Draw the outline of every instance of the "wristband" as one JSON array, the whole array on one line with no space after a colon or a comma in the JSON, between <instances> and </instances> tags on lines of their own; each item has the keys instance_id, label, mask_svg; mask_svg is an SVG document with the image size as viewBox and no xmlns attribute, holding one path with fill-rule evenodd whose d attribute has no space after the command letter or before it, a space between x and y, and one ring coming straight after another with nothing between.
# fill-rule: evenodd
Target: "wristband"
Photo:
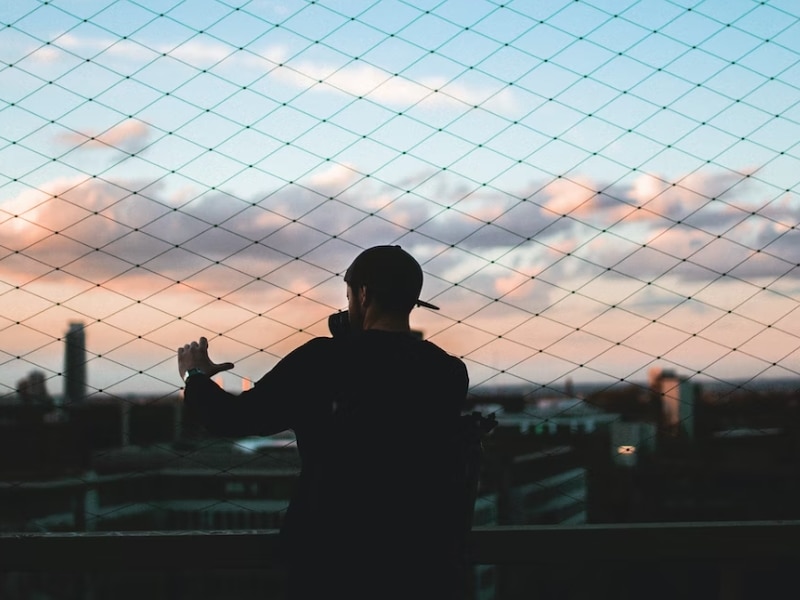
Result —
<instances>
[{"instance_id":1,"label":"wristband","mask_svg":"<svg viewBox=\"0 0 800 600\"><path fill-rule=\"evenodd\" d=\"M191 368L186 371L186 372L184 376L184 382L188 381L189 378L194 375L205 375L205 372L200 369L196 368Z\"/></svg>"}]
</instances>

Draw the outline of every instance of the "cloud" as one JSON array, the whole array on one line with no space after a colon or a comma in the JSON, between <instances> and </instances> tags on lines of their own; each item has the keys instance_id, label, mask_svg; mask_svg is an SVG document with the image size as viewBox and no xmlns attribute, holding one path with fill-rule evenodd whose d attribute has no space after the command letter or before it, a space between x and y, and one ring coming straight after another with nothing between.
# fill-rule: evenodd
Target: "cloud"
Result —
<instances>
[{"instance_id":1,"label":"cloud","mask_svg":"<svg viewBox=\"0 0 800 600\"><path fill-rule=\"evenodd\" d=\"M515 105L515 93L506 89L499 90L482 85L475 85L433 74L419 76L412 80L363 62L351 62L344 65L298 60L282 65L272 72L272 76L290 85L314 91L343 93L353 97L369 99L382 106L401 108L417 105L431 109L446 107L455 108L481 105L488 100L490 104L486 107L493 111L508 110ZM276 52L271 55L280 62L280 53Z\"/></svg>"},{"instance_id":2,"label":"cloud","mask_svg":"<svg viewBox=\"0 0 800 600\"><path fill-rule=\"evenodd\" d=\"M127 119L103 131L92 131L63 133L56 136L56 141L61 144L89 149L114 149L123 151L127 153L135 153L145 147L151 135L151 128L141 121L134 119Z\"/></svg>"},{"instance_id":3,"label":"cloud","mask_svg":"<svg viewBox=\"0 0 800 600\"><path fill-rule=\"evenodd\" d=\"M64 58L63 51L55 47L49 45L47 46L42 46L32 51L29 55L30 58L37 62L46 63L52 63Z\"/></svg>"},{"instance_id":4,"label":"cloud","mask_svg":"<svg viewBox=\"0 0 800 600\"><path fill-rule=\"evenodd\" d=\"M537 186L536 200L515 201L513 195L484 190L465 199L461 183L447 175L438 184L437 204L382 188L378 182L351 190L347 202L328 200L328 192L345 187L354 175L348 166L336 166L316 176L310 189L293 187L274 192L254 190L251 202L214 191L185 204L180 191L138 181L107 182L96 178L61 179L1 203L0 247L18 251L29 261L0 259L0 275L4 281L26 282L46 274L49 282L79 280L127 291L132 296L145 296L188 279L196 291L211 290L222 297L242 287L236 298L258 293L258 287L246 285L260 276L289 292L311 290L327 281L334 282L361 248L384 243L399 243L419 257L429 275L426 293L439 296L456 283L483 298L504 298L515 307L545 306L571 290L579 292L602 272L604 283L619 279L667 286L672 279L698 287L711 286L722 294L728 277L752 281L780 277L785 281L800 279L798 231L774 221L797 222L798 210L792 202L772 203L770 219L762 218L743 224L764 249L761 253L686 223L665 225L664 218L648 212L605 232L580 220L613 221L647 200L642 193L650 184L610 187L600 196L589 191L603 186L590 180ZM662 209L670 214L681 209L685 193L666 193ZM739 211L721 204L719 220ZM395 200L385 205L375 201L384 194ZM665 303L676 299L664 295Z\"/></svg>"},{"instance_id":5,"label":"cloud","mask_svg":"<svg viewBox=\"0 0 800 600\"><path fill-rule=\"evenodd\" d=\"M238 51L235 47L216 41L212 42L201 38L194 38L173 48L169 48L164 44L159 44L156 49L169 54L168 55L196 68L201 69L206 69L222 61Z\"/></svg>"},{"instance_id":6,"label":"cloud","mask_svg":"<svg viewBox=\"0 0 800 600\"><path fill-rule=\"evenodd\" d=\"M203 271L217 262L229 261L232 267L255 276L270 272L309 252L329 239L324 233L289 216L298 204L306 203L310 208L325 205L326 198L306 190L293 190L273 195L262 207L220 193L208 194L182 207L164 186L147 186L147 194L135 192L146 187L139 181L113 183L96 178L56 179L36 190L30 190L0 204L0 246L20 253L36 262L44 272L54 270L50 279L69 278L68 273L98 284L115 278L119 282L128 280L132 291L136 288L138 277L150 270L173 281L193 276L197 287L214 284L211 279L204 283ZM1 260L0 278L17 281L19 277L10 272L18 267L29 270L25 263ZM335 210L328 216L337 219Z\"/></svg>"},{"instance_id":7,"label":"cloud","mask_svg":"<svg viewBox=\"0 0 800 600\"><path fill-rule=\"evenodd\" d=\"M343 164L333 164L328 168L313 175L309 182L312 187L326 190L333 195L337 195L344 189L348 187L361 177L360 173L351 165Z\"/></svg>"},{"instance_id":8,"label":"cloud","mask_svg":"<svg viewBox=\"0 0 800 600\"><path fill-rule=\"evenodd\" d=\"M355 97L366 97L382 105L397 106L406 106L415 104L434 93L433 90L446 82L442 79L430 78L418 81L412 81L365 64L350 65L340 68L335 66L308 62L301 62L282 66L271 74L278 79L295 87L306 88L329 92L339 92ZM445 95L440 95L442 103L448 99Z\"/></svg>"},{"instance_id":9,"label":"cloud","mask_svg":"<svg viewBox=\"0 0 800 600\"><path fill-rule=\"evenodd\" d=\"M610 270L605 277L622 276L643 282L655 281L672 271L676 278L708 284L723 289L726 284L723 274L751 281L767 281L776 277L795 280L800 273L791 267L800 261L800 235L787 224L800 221L800 209L787 200L768 204L769 219L743 211L743 206L757 207L759 194L752 184L735 175L723 173L708 177L694 176L685 179L681 187L662 184L657 178L643 175L631 184L610 186L584 178L576 181L557 180L542 187L525 202L518 202L490 223L447 213L427 224L423 231L432 238L447 241L456 233L459 247L491 259L518 246L530 249L521 261L518 253L510 252L515 258L510 266L521 273L533 274L546 269L546 278L570 289L578 289L600 271ZM513 286L508 281L495 288L497 292ZM492 197L486 197L486 205L492 205ZM567 260L572 255L582 260Z\"/></svg>"},{"instance_id":10,"label":"cloud","mask_svg":"<svg viewBox=\"0 0 800 600\"><path fill-rule=\"evenodd\" d=\"M112 68L136 78L136 73L145 69L150 76L169 67L159 61L163 57L171 58L199 71L213 68L213 72L227 73L228 79L240 79L242 71L252 73L249 80L267 73L272 80L313 93L342 93L355 98L365 98L383 106L406 108L416 105L425 109L437 110L443 107L455 109L478 106L493 112L505 112L517 110L519 102L515 91L497 82L477 82L465 79L473 74L466 73L452 82L450 77L433 73L407 78L362 61L337 62L341 57L332 53L327 60L291 59L289 48L277 43L257 48L253 46L244 51L224 42L201 36L192 38L176 46L163 40L142 41L104 37L91 37L65 33L49 46L31 50L34 59L50 63L77 57L92 59L100 64L111 62ZM92 142L92 134L85 136Z\"/></svg>"},{"instance_id":11,"label":"cloud","mask_svg":"<svg viewBox=\"0 0 800 600\"><path fill-rule=\"evenodd\" d=\"M587 179L568 185L535 185L537 201L514 201L514 195L484 190L466 197L460 182L447 176L437 183L436 205L408 193L369 216L359 208L374 205L376 197L396 198L396 190L385 190L379 182L350 190L349 205L328 199L327 192L346 186L352 175L348 166L337 166L319 174L309 189L255 190L247 201L217 192L200 196L140 181L107 182L96 178L60 179L0 204L0 247L21 252L0 258L0 279L22 289L0 297L9 317L23 319L29 327L59 337L67 318L100 319L117 335L144 335L156 340L174 337L178 324L194 331L230 331L230 338L247 347L257 314L267 314L266 330L278 325L268 319L323 334L325 314L344 304L341 273L361 248L380 243L400 243L419 258L427 275L423 295L443 307L439 313L415 312L414 322L454 352L469 354L479 341L467 337L505 335L535 349L547 345L546 328L602 330L603 340L626 342L631 330L625 323L663 319L680 341L730 305L734 309L758 287L739 283L780 277L781 290L800 283L798 231L785 224L800 216L794 202L771 203L770 218L753 219L751 236L760 242L763 252L748 254L737 244L687 224L664 226L664 218L649 212L605 233L579 220L610 221L644 201L643 185L606 187ZM757 305L749 304L739 317L768 323L771 313L785 315L788 295L772 294ZM657 328L637 333L637 348L659 348ZM645 246L621 234L635 232L649 240ZM462 336L451 334L456 320L463 320ZM499 354L482 359L493 364L508 360ZM131 319L139 306L150 321ZM589 351L571 338L576 356ZM36 305L12 307L25 298L36 299ZM584 194L581 189L606 189L601 195ZM680 204L686 196L679 193L667 197ZM554 207L568 211L566 218L553 213ZM98 329L92 344L104 344ZM691 304L684 296L702 291ZM683 210L664 202L664 211ZM625 311L608 309L615 302ZM50 312L47 322L36 315ZM747 201L732 192L731 200ZM773 303L784 302L779 313ZM731 207L719 206L725 216Z\"/></svg>"},{"instance_id":12,"label":"cloud","mask_svg":"<svg viewBox=\"0 0 800 600\"><path fill-rule=\"evenodd\" d=\"M572 179L557 179L548 184L538 195L541 197L540 206L556 215L567 215L573 213L578 217L592 209L586 205L596 196L595 185L585 177L577 177Z\"/></svg>"},{"instance_id":13,"label":"cloud","mask_svg":"<svg viewBox=\"0 0 800 600\"><path fill-rule=\"evenodd\" d=\"M97 36L81 36L70 33L66 33L58 37L54 44L75 54L88 57L102 54L127 63L139 63L143 66L160 56L168 55L199 69L206 68L223 60L237 50L233 46L217 41L199 39L195 37L176 46L163 40L157 40L146 45L131 38L122 39Z\"/></svg>"}]
</instances>

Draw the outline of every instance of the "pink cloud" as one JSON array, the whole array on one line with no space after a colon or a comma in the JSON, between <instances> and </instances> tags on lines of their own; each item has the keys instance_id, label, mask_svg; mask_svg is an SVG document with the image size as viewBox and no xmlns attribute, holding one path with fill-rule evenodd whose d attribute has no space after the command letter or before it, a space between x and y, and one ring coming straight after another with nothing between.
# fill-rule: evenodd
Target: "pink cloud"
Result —
<instances>
[{"instance_id":1,"label":"pink cloud","mask_svg":"<svg viewBox=\"0 0 800 600\"><path fill-rule=\"evenodd\" d=\"M58 136L57 140L64 145L79 146L89 149L104 149L113 148L127 151L131 151L143 147L147 142L150 136L151 128L143 122L133 119L128 119L104 131L92 131L65 133Z\"/></svg>"},{"instance_id":2,"label":"pink cloud","mask_svg":"<svg viewBox=\"0 0 800 600\"><path fill-rule=\"evenodd\" d=\"M694 178L691 188L667 189L645 175L631 186L604 187L588 178L545 186L535 198L516 205L487 191L446 209L410 196L391 203L375 219L359 217L359 227L334 240L328 232L347 229L346 210L305 189L253 190L253 197L269 198L253 205L228 196L209 194L187 204L163 187L151 186L142 194L142 182L113 182L83 178L56 180L1 203L0 246L22 252L0 259L0 279L23 286L19 293L4 296L10 316L40 327L25 316L25 291L45 307L56 303L92 320L142 303L167 320L182 316L201 328L250 327L249 321L282 305L279 322L324 333L324 316L344 304L340 271L361 248L377 243L401 243L420 257L428 274L424 293L443 308L439 314L416 313L428 334L446 338L455 321L465 318L476 332L507 332L522 323L538 336L543 324L533 314L557 315L564 327L593 322L608 311L608 303L625 301L626 312L618 318L667 314L684 301L683 290L703 290L703 295L684 312L712 310L731 289L728 278L765 275L764 270L784 269L786 286L799 276L785 261L749 258L741 245L700 228L713 226L727 228L741 220L742 210L726 202L699 204L705 193L725 189L725 182ZM797 232L774 221L797 222L797 208L783 199L770 205L770 218L752 219L742 224L751 239L776 255L797 260ZM363 207L388 192L378 185L351 191L351 207ZM632 207L653 204L653 195L664 201L659 210L670 216L701 206L680 226L661 214ZM315 182L320 188L348 185L347 168L328 171ZM115 326L150 336L159 323L132 322L118 315ZM438 198L443 206L464 195L457 187L442 184ZM774 311L767 302L752 309L764 323ZM599 225L616 221L635 210L636 215L603 234ZM733 187L725 196L744 204L748 194ZM638 283L654 281L651 294L634 294ZM609 314L606 335L612 339L626 328L613 328ZM690 329L684 314L675 325L681 332ZM307 217L288 218L300 203ZM420 227L412 235L397 223ZM550 210L566 211L568 218L555 218ZM468 353L474 340L465 340L459 345ZM679 268L684 257L698 264ZM113 306L106 299L111 293L117 299ZM658 342L643 335L651 348ZM524 342L539 348L540 340Z\"/></svg>"}]
</instances>

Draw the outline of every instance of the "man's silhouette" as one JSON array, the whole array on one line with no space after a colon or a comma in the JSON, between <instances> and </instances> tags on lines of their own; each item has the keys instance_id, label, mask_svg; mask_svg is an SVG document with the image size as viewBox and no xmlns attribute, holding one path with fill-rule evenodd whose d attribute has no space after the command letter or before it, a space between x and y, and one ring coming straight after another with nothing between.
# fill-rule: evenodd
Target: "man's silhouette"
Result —
<instances>
[{"instance_id":1,"label":"man's silhouette","mask_svg":"<svg viewBox=\"0 0 800 600\"><path fill-rule=\"evenodd\" d=\"M211 362L205 337L178 349L179 372L186 382L185 401L212 433L231 436L268 435L289 429L294 430L303 467L281 532L288 564L290 598L446 599L463 597L463 545L465 530L465 501L459 420L467 392L468 376L463 362L410 332L409 315L416 304L435 308L419 300L423 276L418 261L398 246L378 246L362 251L345 273L350 333L312 339L286 356L250 390L234 396L220 389L210 377L234 365Z\"/></svg>"}]
</instances>

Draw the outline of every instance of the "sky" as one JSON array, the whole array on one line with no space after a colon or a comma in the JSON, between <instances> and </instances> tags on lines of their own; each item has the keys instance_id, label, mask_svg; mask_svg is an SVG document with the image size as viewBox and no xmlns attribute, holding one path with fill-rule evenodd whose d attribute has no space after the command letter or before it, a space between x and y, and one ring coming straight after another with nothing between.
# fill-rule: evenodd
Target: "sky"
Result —
<instances>
[{"instance_id":1,"label":"sky","mask_svg":"<svg viewBox=\"0 0 800 600\"><path fill-rule=\"evenodd\" d=\"M411 325L468 364L472 386L517 385L558 389L567 381L640 382L652 366L674 368L685 377L718 381L797 376L800 371L800 197L800 9L793 1L411 1L20 0L0 6L0 398L14 396L17 381L33 370L44 371L51 394L62 392L63 336L73 320L85 323L91 394L172 393L179 389L174 349L203 334L210 338L213 358L237 363L222 383L234 391L257 379L286 353L316 335L327 335L326 316L347 306L341 274L361 249L377 244L400 244L418 258L426 275L423 296L442 310L414 309Z\"/></svg>"}]
</instances>

